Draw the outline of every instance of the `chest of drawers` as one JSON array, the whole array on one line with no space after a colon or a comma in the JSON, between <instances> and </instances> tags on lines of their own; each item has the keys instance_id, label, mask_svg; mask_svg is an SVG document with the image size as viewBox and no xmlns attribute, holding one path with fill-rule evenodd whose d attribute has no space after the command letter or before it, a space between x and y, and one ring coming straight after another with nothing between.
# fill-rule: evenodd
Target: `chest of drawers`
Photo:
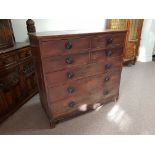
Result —
<instances>
[{"instance_id":1,"label":"chest of drawers","mask_svg":"<svg viewBox=\"0 0 155 155\"><path fill-rule=\"evenodd\" d=\"M94 32L67 31L59 32L55 31L55 32L38 33L34 33L30 34L30 39L32 51L38 82L40 96L41 102L49 118L51 125L53 125L60 121L82 114L95 109L104 104L117 99L119 94L119 88L122 66L122 57L125 39L126 35L126 31L116 31Z\"/></svg>"}]
</instances>

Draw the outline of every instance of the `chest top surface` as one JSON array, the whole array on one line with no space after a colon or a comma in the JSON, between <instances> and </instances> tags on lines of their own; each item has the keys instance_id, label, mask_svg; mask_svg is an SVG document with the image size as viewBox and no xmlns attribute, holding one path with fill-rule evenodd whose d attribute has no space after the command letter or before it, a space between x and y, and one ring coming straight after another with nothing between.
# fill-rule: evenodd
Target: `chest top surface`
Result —
<instances>
[{"instance_id":1,"label":"chest top surface","mask_svg":"<svg viewBox=\"0 0 155 155\"><path fill-rule=\"evenodd\" d=\"M111 30L105 29L107 30L101 30L97 29L95 30L72 30L56 31L49 31L41 32L31 33L30 34L29 33L30 37L35 37L40 40L44 40L45 38L45 40L49 38L51 39L52 37L53 39L56 38L70 37L75 36L90 36L103 34L112 33L125 33L128 31L126 30Z\"/></svg>"}]
</instances>

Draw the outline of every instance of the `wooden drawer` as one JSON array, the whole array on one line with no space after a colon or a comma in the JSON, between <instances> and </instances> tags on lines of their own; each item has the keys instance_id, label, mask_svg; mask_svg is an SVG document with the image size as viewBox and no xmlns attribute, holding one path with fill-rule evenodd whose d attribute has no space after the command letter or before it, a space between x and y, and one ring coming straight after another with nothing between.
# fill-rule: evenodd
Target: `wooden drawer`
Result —
<instances>
[{"instance_id":1,"label":"wooden drawer","mask_svg":"<svg viewBox=\"0 0 155 155\"><path fill-rule=\"evenodd\" d=\"M80 97L75 100L73 99L66 99L59 102L59 104L57 103L53 104L49 104L51 105L49 106L54 118L59 118L57 117L72 113L76 111L82 112L82 108L84 108L95 103L93 99L93 101L89 99L88 95L87 97L83 98L80 98Z\"/></svg>"},{"instance_id":2,"label":"wooden drawer","mask_svg":"<svg viewBox=\"0 0 155 155\"><path fill-rule=\"evenodd\" d=\"M50 86L60 85L64 83L69 82L75 81L79 79L84 78L91 76L97 75L98 74L102 74L106 72L107 72L108 68L106 71L105 68L105 64L104 62L100 62L98 63L94 63L85 65L78 67L74 67L60 71L49 73L45 75L46 81L47 81L47 85ZM109 70L112 71L119 70L121 69L117 66L120 66L120 63L116 62L118 63L113 63L113 65L111 69Z\"/></svg>"},{"instance_id":3,"label":"wooden drawer","mask_svg":"<svg viewBox=\"0 0 155 155\"><path fill-rule=\"evenodd\" d=\"M17 63L17 56L14 52L13 54L11 53L12 54L8 53L6 54L4 54L0 55L0 68L11 65L15 63Z\"/></svg>"},{"instance_id":4,"label":"wooden drawer","mask_svg":"<svg viewBox=\"0 0 155 155\"><path fill-rule=\"evenodd\" d=\"M74 39L66 40L68 39L62 40L56 40L44 42L42 43L41 47L43 51L41 54L43 58L44 57L55 56L65 54L79 53L79 52L87 50L90 48L90 39L88 38L80 38L78 39Z\"/></svg>"},{"instance_id":5,"label":"wooden drawer","mask_svg":"<svg viewBox=\"0 0 155 155\"><path fill-rule=\"evenodd\" d=\"M84 112L90 109L95 109L99 106L103 104L107 103L107 98L109 102L111 99L118 95L118 88L113 88L115 89L109 89L109 94L104 95L102 90L99 91L94 93L93 95L89 96L85 94L83 97L79 97L75 99L76 98L68 98L58 102L59 103L50 104L50 106L49 106L52 113L53 118L58 118L62 119L63 115L65 117L66 115L77 112Z\"/></svg>"},{"instance_id":6,"label":"wooden drawer","mask_svg":"<svg viewBox=\"0 0 155 155\"><path fill-rule=\"evenodd\" d=\"M92 56L91 57L93 61L96 61L108 58L119 57L117 56L122 56L123 52L123 49L121 48L115 48L113 49L106 49L94 51L92 51Z\"/></svg>"},{"instance_id":7,"label":"wooden drawer","mask_svg":"<svg viewBox=\"0 0 155 155\"><path fill-rule=\"evenodd\" d=\"M18 50L19 54L18 52L19 59L24 59L30 57L31 57L31 48L29 47L21 49Z\"/></svg>"},{"instance_id":8,"label":"wooden drawer","mask_svg":"<svg viewBox=\"0 0 155 155\"><path fill-rule=\"evenodd\" d=\"M124 44L124 40L125 36L124 32L123 34L119 33L120 34L114 34L110 33L110 34L101 35L93 38L92 41L92 48L102 48L117 47L122 47Z\"/></svg>"},{"instance_id":9,"label":"wooden drawer","mask_svg":"<svg viewBox=\"0 0 155 155\"><path fill-rule=\"evenodd\" d=\"M73 55L61 56L53 57L45 59L43 59L43 62L44 72L47 73L60 70L63 69L71 67L78 65L88 64L89 62L89 53L84 53L82 54L77 54Z\"/></svg>"}]
</instances>

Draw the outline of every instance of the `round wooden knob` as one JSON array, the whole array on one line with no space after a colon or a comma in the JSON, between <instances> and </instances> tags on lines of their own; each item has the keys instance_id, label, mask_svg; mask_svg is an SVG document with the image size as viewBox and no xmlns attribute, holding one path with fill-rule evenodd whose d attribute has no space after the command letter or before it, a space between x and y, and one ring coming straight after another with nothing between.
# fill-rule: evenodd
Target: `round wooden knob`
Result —
<instances>
[{"instance_id":1,"label":"round wooden knob","mask_svg":"<svg viewBox=\"0 0 155 155\"><path fill-rule=\"evenodd\" d=\"M111 68L113 66L110 64L106 64L105 67L106 70Z\"/></svg>"},{"instance_id":2,"label":"round wooden knob","mask_svg":"<svg viewBox=\"0 0 155 155\"><path fill-rule=\"evenodd\" d=\"M69 41L68 40L65 44L65 48L67 49L71 49L72 47L72 43Z\"/></svg>"},{"instance_id":3,"label":"round wooden knob","mask_svg":"<svg viewBox=\"0 0 155 155\"><path fill-rule=\"evenodd\" d=\"M111 44L113 41L113 39L111 38L107 38L106 40L107 44Z\"/></svg>"},{"instance_id":4,"label":"round wooden knob","mask_svg":"<svg viewBox=\"0 0 155 155\"><path fill-rule=\"evenodd\" d=\"M73 58L71 56L67 56L69 57L66 57L65 62L68 64L72 64L73 62Z\"/></svg>"},{"instance_id":5,"label":"round wooden knob","mask_svg":"<svg viewBox=\"0 0 155 155\"><path fill-rule=\"evenodd\" d=\"M76 103L73 101L72 101L68 103L68 106L71 108L75 107Z\"/></svg>"},{"instance_id":6,"label":"round wooden knob","mask_svg":"<svg viewBox=\"0 0 155 155\"><path fill-rule=\"evenodd\" d=\"M70 93L70 94L75 92L75 88L71 86L67 88L68 93Z\"/></svg>"},{"instance_id":7,"label":"round wooden knob","mask_svg":"<svg viewBox=\"0 0 155 155\"><path fill-rule=\"evenodd\" d=\"M108 76L106 77L105 77L104 81L106 82L110 80L110 77Z\"/></svg>"},{"instance_id":8,"label":"round wooden knob","mask_svg":"<svg viewBox=\"0 0 155 155\"><path fill-rule=\"evenodd\" d=\"M109 91L107 90L106 89L103 93L105 96L109 94Z\"/></svg>"},{"instance_id":9,"label":"round wooden knob","mask_svg":"<svg viewBox=\"0 0 155 155\"><path fill-rule=\"evenodd\" d=\"M106 56L110 57L112 55L112 51L110 50L108 50L105 52Z\"/></svg>"},{"instance_id":10,"label":"round wooden knob","mask_svg":"<svg viewBox=\"0 0 155 155\"><path fill-rule=\"evenodd\" d=\"M67 72L67 75L68 79L72 79L74 77L74 73L72 72Z\"/></svg>"}]
</instances>

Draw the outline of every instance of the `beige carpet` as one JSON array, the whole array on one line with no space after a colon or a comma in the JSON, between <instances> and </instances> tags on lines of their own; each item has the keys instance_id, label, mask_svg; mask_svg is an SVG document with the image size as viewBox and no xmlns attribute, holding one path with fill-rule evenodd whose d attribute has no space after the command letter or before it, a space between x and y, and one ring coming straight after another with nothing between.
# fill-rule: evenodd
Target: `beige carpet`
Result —
<instances>
[{"instance_id":1,"label":"beige carpet","mask_svg":"<svg viewBox=\"0 0 155 155\"><path fill-rule=\"evenodd\" d=\"M104 106L98 111L95 111L62 123L57 125L55 129L50 129L49 123L46 115L41 106L38 94L34 97L22 107L13 115L2 124L0 126L0 134L155 134L155 62L148 63L138 63L132 67L124 67L122 74L120 90L120 97L117 103L111 103Z\"/></svg>"}]
</instances>

